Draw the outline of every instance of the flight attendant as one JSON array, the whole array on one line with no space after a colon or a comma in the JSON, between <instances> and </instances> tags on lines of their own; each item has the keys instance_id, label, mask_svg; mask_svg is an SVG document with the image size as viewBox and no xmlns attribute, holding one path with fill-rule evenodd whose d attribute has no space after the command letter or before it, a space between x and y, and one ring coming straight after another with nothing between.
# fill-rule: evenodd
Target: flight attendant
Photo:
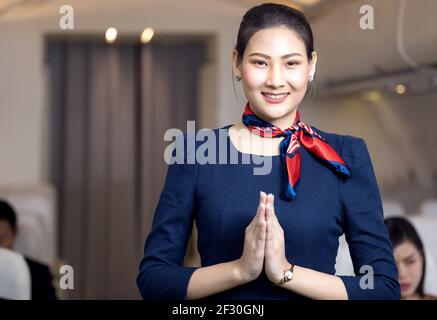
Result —
<instances>
[{"instance_id":1,"label":"flight attendant","mask_svg":"<svg viewBox=\"0 0 437 320\"><path fill-rule=\"evenodd\" d=\"M146 241L137 284L144 299L340 299L400 299L400 291L396 266L390 241L384 225L381 200L370 157L365 142L359 138L324 132L303 122L298 111L308 88L314 81L317 60L311 28L301 12L286 6L268 3L251 8L243 17L233 52L233 72L236 80L241 82L247 101L241 121L214 131L218 139L220 130L227 130L227 155L237 152L239 159L251 155L251 162L244 163L171 164L155 213L151 231ZM344 232L348 242L356 276L335 276L335 261L340 237ZM184 267L183 261L194 221L198 231L198 248L201 259L201 267ZM268 174L258 175L253 170L261 160L271 161L271 169Z\"/></svg>"}]
</instances>

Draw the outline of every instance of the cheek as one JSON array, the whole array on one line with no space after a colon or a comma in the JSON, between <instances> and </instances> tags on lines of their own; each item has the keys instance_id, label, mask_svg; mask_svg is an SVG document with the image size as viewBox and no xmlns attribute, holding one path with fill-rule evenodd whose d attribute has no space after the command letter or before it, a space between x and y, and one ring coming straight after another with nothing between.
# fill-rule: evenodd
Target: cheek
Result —
<instances>
[{"instance_id":1,"label":"cheek","mask_svg":"<svg viewBox=\"0 0 437 320\"><path fill-rule=\"evenodd\" d=\"M307 86L307 80L308 78L307 71L302 68L300 69L294 70L287 72L287 82L291 84L295 89L300 90L305 90Z\"/></svg>"},{"instance_id":2,"label":"cheek","mask_svg":"<svg viewBox=\"0 0 437 320\"><path fill-rule=\"evenodd\" d=\"M420 281L420 280L422 273L422 264L421 262L417 262L412 266L411 271L412 274L416 280L416 281Z\"/></svg>"},{"instance_id":3,"label":"cheek","mask_svg":"<svg viewBox=\"0 0 437 320\"><path fill-rule=\"evenodd\" d=\"M267 78L267 74L265 70L258 69L252 68L247 68L242 72L242 76L244 80L244 84L249 88L256 88L261 86L266 82Z\"/></svg>"}]
</instances>

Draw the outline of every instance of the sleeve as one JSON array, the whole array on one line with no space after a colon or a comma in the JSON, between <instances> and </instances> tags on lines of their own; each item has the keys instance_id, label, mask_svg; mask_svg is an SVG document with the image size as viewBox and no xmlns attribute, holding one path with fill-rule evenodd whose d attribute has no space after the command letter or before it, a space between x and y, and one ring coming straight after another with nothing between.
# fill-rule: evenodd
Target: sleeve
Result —
<instances>
[{"instance_id":1,"label":"sleeve","mask_svg":"<svg viewBox=\"0 0 437 320\"><path fill-rule=\"evenodd\" d=\"M198 268L194 267L183 267L183 261L185 256L188 240L191 234L194 218L195 196L195 188L198 168L196 164L187 164L184 156L184 164L169 164L165 182L154 216L151 230L145 243L144 256L140 264L140 269L137 278L137 284L142 297L148 300L186 300L186 293L189 281L193 272Z\"/></svg>"},{"instance_id":2,"label":"sleeve","mask_svg":"<svg viewBox=\"0 0 437 320\"><path fill-rule=\"evenodd\" d=\"M352 143L344 143L343 152L345 161L349 164L351 172L351 178L341 182L340 195L343 212L343 225L351 256L356 276L339 276L345 285L349 300L374 299L400 299L400 289L398 281L397 269L393 255L393 251L384 222L381 198L367 146L363 139L353 138Z\"/></svg>"}]
</instances>

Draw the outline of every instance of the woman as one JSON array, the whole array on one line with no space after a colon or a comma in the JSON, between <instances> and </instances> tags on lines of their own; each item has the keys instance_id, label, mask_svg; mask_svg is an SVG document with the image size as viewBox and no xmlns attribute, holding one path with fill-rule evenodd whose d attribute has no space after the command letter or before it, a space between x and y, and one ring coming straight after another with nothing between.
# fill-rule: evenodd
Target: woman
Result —
<instances>
[{"instance_id":1,"label":"woman","mask_svg":"<svg viewBox=\"0 0 437 320\"><path fill-rule=\"evenodd\" d=\"M248 10L241 23L233 56L234 77L241 82L248 101L241 122L227 127L227 160L230 153L238 153L238 164L170 164L165 184L155 214L152 230L146 241L144 258L141 263L137 283L144 299L298 299L303 297L317 299L398 299L400 294L396 268L390 243L384 225L380 196L366 145L362 139L323 132L300 121L298 109L315 74L317 55L313 47L313 38L311 29L302 12L279 4L264 4ZM335 276L335 260L339 243L337 238L346 233L357 277ZM198 248L203 267L182 267L183 259L194 220L198 230ZM268 174L253 174L261 160L272 164ZM252 156L248 164L240 164L242 158ZM214 130L218 138L221 134L220 130ZM187 152L186 157L192 156L192 150Z\"/></svg>"},{"instance_id":2,"label":"woman","mask_svg":"<svg viewBox=\"0 0 437 320\"><path fill-rule=\"evenodd\" d=\"M425 270L426 260L423 245L421 240L417 232L411 223L405 219L400 217L385 218L385 222L394 251L394 255L398 270L399 281L401 289L401 299L406 300L436 300L437 297L430 295L424 293L424 283L426 268Z\"/></svg>"}]
</instances>

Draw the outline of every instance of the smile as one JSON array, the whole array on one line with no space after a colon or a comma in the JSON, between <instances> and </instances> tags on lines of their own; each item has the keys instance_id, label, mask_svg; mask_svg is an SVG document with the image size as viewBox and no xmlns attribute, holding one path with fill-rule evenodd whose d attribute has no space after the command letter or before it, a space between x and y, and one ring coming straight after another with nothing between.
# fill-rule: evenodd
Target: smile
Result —
<instances>
[{"instance_id":1,"label":"smile","mask_svg":"<svg viewBox=\"0 0 437 320\"><path fill-rule=\"evenodd\" d=\"M262 94L265 99L268 103L282 103L287 97L290 93L286 93L274 94L270 93L262 92Z\"/></svg>"}]
</instances>

